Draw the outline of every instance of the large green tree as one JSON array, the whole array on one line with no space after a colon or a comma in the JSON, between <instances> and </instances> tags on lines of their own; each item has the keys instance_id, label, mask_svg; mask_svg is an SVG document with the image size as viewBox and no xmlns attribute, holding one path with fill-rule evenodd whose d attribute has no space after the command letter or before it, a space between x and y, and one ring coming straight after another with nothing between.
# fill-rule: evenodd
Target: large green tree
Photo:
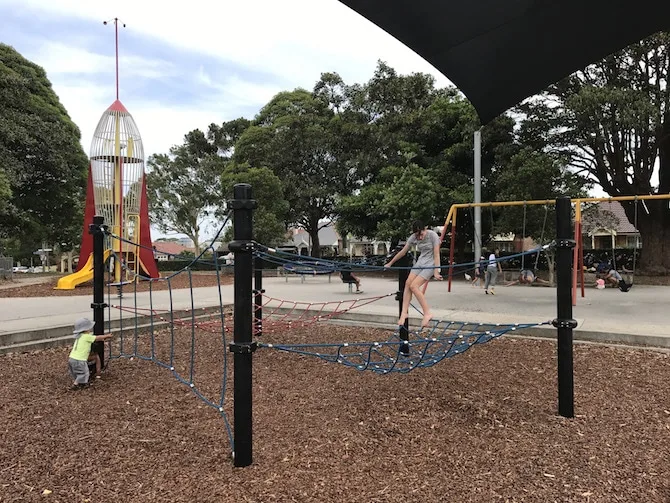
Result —
<instances>
[{"instance_id":1,"label":"large green tree","mask_svg":"<svg viewBox=\"0 0 670 503\"><path fill-rule=\"evenodd\" d=\"M226 167L221 178L222 193L230 197L232 196L234 184L245 183L252 185L252 196L257 202L257 207L253 213L253 239L262 244L273 247L283 244L287 239L287 229L285 223L289 208L288 202L284 199L281 179L268 168L252 168L245 164L241 165L231 162ZM232 226L226 233L226 240L232 239Z\"/></svg>"},{"instance_id":2,"label":"large green tree","mask_svg":"<svg viewBox=\"0 0 670 503\"><path fill-rule=\"evenodd\" d=\"M194 243L196 254L200 254L200 239L202 228L206 221L215 215L218 207L222 203L220 185L220 176L225 165L225 159L219 155L217 145L200 130L195 130L188 133L183 144L172 148L169 154L155 154L148 159L147 187L151 220L162 232L175 232L182 233L189 237Z\"/></svg>"},{"instance_id":3,"label":"large green tree","mask_svg":"<svg viewBox=\"0 0 670 503\"><path fill-rule=\"evenodd\" d=\"M659 194L670 194L670 87L668 83L670 68L670 33L658 33L574 74L548 89L540 99L531 100L520 108L528 117L523 133L529 143L534 142L536 147L566 153L572 158L572 165L584 171L611 196ZM638 225L643 245L639 268L655 274L670 272L670 212L667 201L647 201L645 211L638 211ZM629 221L634 222L635 203L623 203Z\"/></svg>"},{"instance_id":4,"label":"large green tree","mask_svg":"<svg viewBox=\"0 0 670 503\"><path fill-rule=\"evenodd\" d=\"M0 44L0 193L0 238L14 244L16 253L26 255L43 243L54 244L77 242L80 234L87 172L87 158L80 143L80 132L57 97L43 69L23 57L9 45Z\"/></svg>"},{"instance_id":5,"label":"large green tree","mask_svg":"<svg viewBox=\"0 0 670 503\"><path fill-rule=\"evenodd\" d=\"M436 89L433 77L424 74L400 75L384 63L379 63L373 77L366 84L349 86L344 93L343 107L347 113L357 116L365 133L359 147L359 161L354 168L361 189L342 198L338 208L340 229L361 236L387 238L393 241L407 236L412 217L420 217L429 225L442 225L451 204L472 200L473 162L472 135L480 126L473 107L455 88ZM513 120L502 115L483 129L482 166L485 190L490 173L504 164L514 152ZM473 237L471 220L461 217L458 221L459 244L463 245ZM391 201L400 206L394 208ZM486 192L488 198L495 197Z\"/></svg>"},{"instance_id":6,"label":"large green tree","mask_svg":"<svg viewBox=\"0 0 670 503\"><path fill-rule=\"evenodd\" d=\"M327 100L315 93L300 89L279 93L261 110L250 127L243 132L235 146L233 158L237 163L257 167L267 167L282 180L284 198L289 203L287 223L304 228L311 236L313 256L320 256L319 230L336 216L335 208L339 195L350 190L351 177L344 154L342 139L336 133L342 129L341 120Z\"/></svg>"}]
</instances>

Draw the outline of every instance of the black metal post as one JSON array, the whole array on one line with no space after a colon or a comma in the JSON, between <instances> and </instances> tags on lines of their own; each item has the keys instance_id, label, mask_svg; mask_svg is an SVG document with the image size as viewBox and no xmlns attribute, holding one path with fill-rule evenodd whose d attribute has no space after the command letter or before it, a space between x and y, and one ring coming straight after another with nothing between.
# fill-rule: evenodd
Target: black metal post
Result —
<instances>
[{"instance_id":1,"label":"black metal post","mask_svg":"<svg viewBox=\"0 0 670 503\"><path fill-rule=\"evenodd\" d=\"M402 267L404 268L399 270L398 279L398 292L396 297L399 303L399 316L402 316L402 309L404 297L404 291L410 270L405 268L411 264L410 257L406 254L405 256L399 259L396 263L398 267ZM409 341L409 317L407 317L403 325L399 327L399 335L401 340L405 341ZM409 354L409 344L402 344L400 350L405 355Z\"/></svg>"},{"instance_id":2,"label":"black metal post","mask_svg":"<svg viewBox=\"0 0 670 503\"><path fill-rule=\"evenodd\" d=\"M91 306L93 310L94 332L95 336L104 334L104 313L107 305L104 301L104 277L105 273L104 258L104 217L96 215L93 219L93 224L89 224L89 234L93 234L93 302ZM104 342L93 342L91 350L99 355L100 358L101 368L105 368L104 351Z\"/></svg>"},{"instance_id":3,"label":"black metal post","mask_svg":"<svg viewBox=\"0 0 670 503\"><path fill-rule=\"evenodd\" d=\"M254 302L254 316L255 330L254 332L256 336L262 336L262 328L263 324L262 317L263 294L265 291L263 288L263 271L264 261L261 257L257 256L254 262L254 295L255 293Z\"/></svg>"},{"instance_id":4,"label":"black metal post","mask_svg":"<svg viewBox=\"0 0 670 503\"><path fill-rule=\"evenodd\" d=\"M235 184L234 189L234 197L230 204L233 210L234 226L234 239L229 245L229 249L234 252L234 342L229 346L234 355L234 465L238 467L249 466L252 462L252 356L257 344L252 340L253 326L252 282L253 272L252 214L257 202L252 199L252 192L250 184Z\"/></svg>"},{"instance_id":5,"label":"black metal post","mask_svg":"<svg viewBox=\"0 0 670 503\"><path fill-rule=\"evenodd\" d=\"M558 197L556 201L556 216L557 232L556 247L557 317L552 323L557 329L558 388L558 409L561 416L569 418L574 417L574 387L573 364L573 329L577 326L577 322L573 319L572 306L572 249L576 245L572 236L571 199L567 197Z\"/></svg>"}]
</instances>

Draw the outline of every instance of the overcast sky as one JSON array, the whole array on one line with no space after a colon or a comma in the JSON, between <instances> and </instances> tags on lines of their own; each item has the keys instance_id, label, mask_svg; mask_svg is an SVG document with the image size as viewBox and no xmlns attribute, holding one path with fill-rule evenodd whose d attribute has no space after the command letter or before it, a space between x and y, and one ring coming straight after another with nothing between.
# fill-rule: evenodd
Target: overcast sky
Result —
<instances>
[{"instance_id":1,"label":"overcast sky","mask_svg":"<svg viewBox=\"0 0 670 503\"><path fill-rule=\"evenodd\" d=\"M114 23L104 26L103 21L118 17L127 27L119 25L120 65L120 99L133 116L143 138L145 155L167 152L171 146L182 142L184 134L195 128L206 129L210 123L220 123L242 116L251 118L278 92L299 87L312 89L322 72L338 72L347 83L364 82L371 77L378 60L385 61L401 73L424 72L433 74L441 87L450 82L415 53L389 35L336 0L198 0L173 4L151 0L119 0L115 3L79 0L0 0L0 41L14 47L25 57L43 67L61 101L81 131L84 150L89 152L92 135L101 115L115 99L114 70Z\"/></svg>"},{"instance_id":2,"label":"overcast sky","mask_svg":"<svg viewBox=\"0 0 670 503\"><path fill-rule=\"evenodd\" d=\"M417 71L433 73L441 86L449 82L431 66L392 37L336 0L198 0L173 4L146 0L120 0L115 3L77 0L0 0L0 41L13 46L24 56L45 68L57 94L82 133L82 144L88 153L93 131L102 113L114 100L114 29L112 24L104 26L102 22L118 16L127 26L119 29L120 47L120 98L134 118L143 137L146 155L167 151L172 145L180 143L185 132L242 116L250 118L277 92L298 87L311 89L323 71L336 71L349 83L366 81L370 78L378 60L384 60L403 74Z\"/></svg>"}]
</instances>

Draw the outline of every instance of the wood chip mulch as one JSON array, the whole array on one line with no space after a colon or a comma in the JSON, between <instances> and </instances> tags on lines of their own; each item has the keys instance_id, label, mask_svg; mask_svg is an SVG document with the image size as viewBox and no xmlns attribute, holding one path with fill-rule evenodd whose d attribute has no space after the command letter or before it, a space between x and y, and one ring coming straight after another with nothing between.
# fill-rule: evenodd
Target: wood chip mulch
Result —
<instances>
[{"instance_id":1,"label":"wood chip mulch","mask_svg":"<svg viewBox=\"0 0 670 503\"><path fill-rule=\"evenodd\" d=\"M0 289L0 298L17 297L40 297L77 296L81 295L92 296L93 292L92 282L79 285L74 290L54 290L59 278L50 278L43 283L21 285L18 280L16 288L6 288ZM218 285L216 273L209 273L193 272L190 279L188 273L181 273L171 278L169 283L173 289L206 287ZM152 281L152 291L168 290L168 281ZM221 284L231 284L233 280L233 275L223 273L220 277ZM149 281L142 281L137 284L137 292L149 291ZM135 284L128 284L123 286L123 292L135 292ZM113 295L117 293L117 287L111 287ZM107 285L104 292L107 292Z\"/></svg>"},{"instance_id":2,"label":"wood chip mulch","mask_svg":"<svg viewBox=\"0 0 670 503\"><path fill-rule=\"evenodd\" d=\"M576 418L566 420L556 414L556 350L554 342L503 337L428 368L406 374L378 375L262 347L254 355L254 463L248 468L233 468L224 420L215 409L208 407L166 369L140 359L114 359L101 379L83 391L68 391L67 348L0 356L0 502L467 502L620 502L669 503L670 495L670 354L658 352L584 345L575 346ZM152 351L189 380L191 340L196 340L194 382L203 395L215 401L220 394L225 346L215 325L193 330L189 327L156 332ZM312 327L264 334L264 342L385 340L390 332L376 329L320 324ZM113 349L151 355L150 337L127 334L114 340ZM229 356L227 401L224 408L232 423L232 360Z\"/></svg>"}]
</instances>

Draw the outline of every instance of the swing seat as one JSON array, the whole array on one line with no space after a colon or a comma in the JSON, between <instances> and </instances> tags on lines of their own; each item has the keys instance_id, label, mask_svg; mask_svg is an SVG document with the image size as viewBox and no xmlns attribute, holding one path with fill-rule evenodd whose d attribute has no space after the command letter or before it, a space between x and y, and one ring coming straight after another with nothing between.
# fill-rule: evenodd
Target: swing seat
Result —
<instances>
[{"instance_id":1,"label":"swing seat","mask_svg":"<svg viewBox=\"0 0 670 503\"><path fill-rule=\"evenodd\" d=\"M624 280L623 279L619 281L618 286L619 290L623 292L628 292L632 286L632 284L630 285L626 284Z\"/></svg>"},{"instance_id":2,"label":"swing seat","mask_svg":"<svg viewBox=\"0 0 670 503\"><path fill-rule=\"evenodd\" d=\"M352 277L351 272L352 271L341 271L340 276L342 280L342 282L348 285L348 293L353 293L353 287L356 283L356 280ZM357 291L357 293L362 293L361 291Z\"/></svg>"}]
</instances>

